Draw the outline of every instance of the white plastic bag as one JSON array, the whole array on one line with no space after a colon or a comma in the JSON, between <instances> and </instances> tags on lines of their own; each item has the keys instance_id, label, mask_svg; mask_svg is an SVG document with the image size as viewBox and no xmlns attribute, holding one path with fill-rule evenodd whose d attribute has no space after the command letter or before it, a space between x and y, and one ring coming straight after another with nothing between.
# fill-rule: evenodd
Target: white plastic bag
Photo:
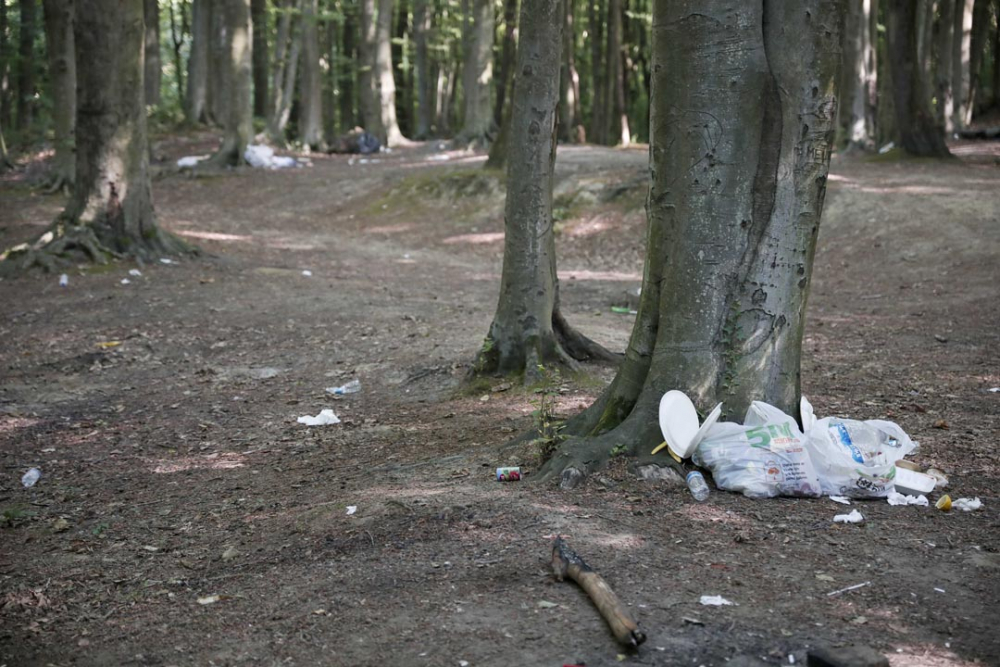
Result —
<instances>
[{"instance_id":1,"label":"white plastic bag","mask_svg":"<svg viewBox=\"0 0 1000 667\"><path fill-rule=\"evenodd\" d=\"M887 497L894 490L895 462L915 450L917 446L896 423L880 420L860 421L836 418L824 418L816 422L807 434L807 448L820 479L824 495L840 495L855 498L876 498Z\"/></svg>"},{"instance_id":2,"label":"white plastic bag","mask_svg":"<svg viewBox=\"0 0 1000 667\"><path fill-rule=\"evenodd\" d=\"M694 462L711 470L716 485L721 489L740 492L751 498L766 498L779 496L816 497L821 495L821 486L806 447L806 439L793 418L773 406L760 402L753 402L749 408L743 425L729 422L717 423L711 427L693 455Z\"/></svg>"}]
</instances>

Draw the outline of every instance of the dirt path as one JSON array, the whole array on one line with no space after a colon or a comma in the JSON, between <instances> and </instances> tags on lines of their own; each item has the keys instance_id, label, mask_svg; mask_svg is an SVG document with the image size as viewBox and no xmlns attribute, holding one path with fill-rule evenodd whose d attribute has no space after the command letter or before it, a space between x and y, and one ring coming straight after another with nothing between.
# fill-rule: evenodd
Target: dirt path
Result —
<instances>
[{"instance_id":1,"label":"dirt path","mask_svg":"<svg viewBox=\"0 0 1000 667\"><path fill-rule=\"evenodd\" d=\"M861 502L865 525L832 525L841 507L827 500L753 501L719 491L697 506L685 489L637 481L622 461L577 492L491 481L496 465L535 466L530 450L497 458L498 447L531 424L536 395L516 389L455 394L495 309L502 247L502 187L472 160L427 149L383 155L375 161L321 156L311 168L196 179L171 174L153 183L161 222L216 256L170 264L70 273L66 289L50 276L0 282L0 512L0 665L272 665L616 665L619 652L597 613L573 585L552 583L546 560L551 535L563 533L633 607L650 640L627 664L721 664L742 653L785 664L819 642L860 641L888 653L894 666L997 664L1000 644L993 627L1000 610L999 394L987 391L1000 385L1000 269L1000 172L981 147L963 164L836 161L821 238L806 342L805 390L820 413L897 420L922 446L916 461L948 471L954 496L980 496L986 509L968 514ZM632 318L610 312L641 276L645 151L560 150L559 245L564 307L574 324L609 346L624 347ZM0 245L24 241L59 210L60 202L0 181ZM563 378L557 411L567 415L591 401L612 371L595 368L593 378ZM294 420L329 406L344 422L308 429ZM357 376L362 392L335 399L322 390ZM169 159L190 152L197 143L184 138L157 147ZM36 488L24 490L17 480L33 464L44 472ZM702 607L702 594L721 594L740 606ZM830 597L830 591L870 581L865 588Z\"/></svg>"}]
</instances>

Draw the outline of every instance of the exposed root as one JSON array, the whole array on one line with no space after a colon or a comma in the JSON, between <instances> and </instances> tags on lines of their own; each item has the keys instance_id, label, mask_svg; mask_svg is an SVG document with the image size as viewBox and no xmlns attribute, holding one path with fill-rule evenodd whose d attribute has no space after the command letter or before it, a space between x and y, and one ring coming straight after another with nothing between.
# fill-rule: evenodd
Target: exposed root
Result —
<instances>
[{"instance_id":1,"label":"exposed root","mask_svg":"<svg viewBox=\"0 0 1000 667\"><path fill-rule=\"evenodd\" d=\"M593 361L618 364L625 358L623 354L612 352L586 336L580 333L567 322L557 304L553 311L552 322L554 331L561 346L569 356L578 361Z\"/></svg>"},{"instance_id":2,"label":"exposed root","mask_svg":"<svg viewBox=\"0 0 1000 667\"><path fill-rule=\"evenodd\" d=\"M44 194L49 195L61 193L68 196L72 190L74 183L73 177L66 173L54 173L47 178L42 187Z\"/></svg>"}]
</instances>

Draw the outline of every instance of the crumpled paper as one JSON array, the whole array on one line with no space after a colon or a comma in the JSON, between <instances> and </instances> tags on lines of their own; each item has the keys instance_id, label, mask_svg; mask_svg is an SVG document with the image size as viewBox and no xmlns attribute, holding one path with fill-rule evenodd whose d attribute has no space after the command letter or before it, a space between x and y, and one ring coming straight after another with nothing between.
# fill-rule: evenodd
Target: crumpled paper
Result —
<instances>
[{"instance_id":1,"label":"crumpled paper","mask_svg":"<svg viewBox=\"0 0 1000 667\"><path fill-rule=\"evenodd\" d=\"M308 426L316 426L337 424L341 421L334 413L332 409L323 409L319 414L314 417L308 415L302 416L297 419L298 423Z\"/></svg>"}]
</instances>

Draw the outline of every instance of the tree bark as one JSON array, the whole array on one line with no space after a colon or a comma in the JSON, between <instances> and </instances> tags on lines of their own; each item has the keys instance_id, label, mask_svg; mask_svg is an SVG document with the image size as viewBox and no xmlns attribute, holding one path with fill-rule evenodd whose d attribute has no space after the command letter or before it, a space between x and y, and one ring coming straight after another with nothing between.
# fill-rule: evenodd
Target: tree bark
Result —
<instances>
[{"instance_id":1,"label":"tree bark","mask_svg":"<svg viewBox=\"0 0 1000 667\"><path fill-rule=\"evenodd\" d=\"M276 59L274 63L273 82L271 93L271 111L268 122L268 135L271 140L280 143L285 143L285 130L289 121L302 43L301 35L302 22L301 11L303 0L289 0L279 22Z\"/></svg>"},{"instance_id":2,"label":"tree bark","mask_svg":"<svg viewBox=\"0 0 1000 667\"><path fill-rule=\"evenodd\" d=\"M689 0L653 4L652 93L647 252L639 310L624 362L612 384L593 406L568 423L565 431L576 436L563 443L541 472L543 478L559 477L568 488L604 462L614 446L645 457L660 440L657 413L659 399L668 388L684 390L703 411L723 400L727 415L742 415L752 400L763 400L797 416L800 387L801 347L806 302L835 129L843 3L826 0L771 0L761 4L738 0Z\"/></svg>"},{"instance_id":3,"label":"tree bark","mask_svg":"<svg viewBox=\"0 0 1000 667\"><path fill-rule=\"evenodd\" d=\"M872 31L873 23L873 0L848 0L848 8L845 26L841 90L842 94L839 114L842 143L848 151L853 150L872 151L875 147L875 103L877 92L877 72L874 40L878 35Z\"/></svg>"},{"instance_id":4,"label":"tree bark","mask_svg":"<svg viewBox=\"0 0 1000 667\"><path fill-rule=\"evenodd\" d=\"M591 143L600 144L607 143L607 121L605 110L607 90L605 84L605 67L602 48L604 35L605 0L592 0L588 5L588 15L589 37L591 44L591 121L588 139Z\"/></svg>"},{"instance_id":5,"label":"tree bark","mask_svg":"<svg viewBox=\"0 0 1000 667\"><path fill-rule=\"evenodd\" d=\"M996 16L997 24L994 34L993 51L993 86L992 84L993 95L992 106L995 108L1000 108L1000 0L996 0L995 3L994 15Z\"/></svg>"},{"instance_id":6,"label":"tree bark","mask_svg":"<svg viewBox=\"0 0 1000 667\"><path fill-rule=\"evenodd\" d=\"M9 33L8 9L6 2L0 1L0 126L9 128L11 123L12 115L10 68L11 57L10 50L11 37ZM6 162L6 149L4 145L4 159ZM0 171L5 167L0 162Z\"/></svg>"},{"instance_id":7,"label":"tree bark","mask_svg":"<svg viewBox=\"0 0 1000 667\"><path fill-rule=\"evenodd\" d=\"M493 4L491 0L470 0L470 12L466 20L465 37L467 46L464 56L463 82L464 100L464 114L463 127L455 141L463 147L475 149L488 148L495 130L491 96L493 77L493 58L492 51L494 42L495 22Z\"/></svg>"},{"instance_id":8,"label":"tree bark","mask_svg":"<svg viewBox=\"0 0 1000 667\"><path fill-rule=\"evenodd\" d=\"M358 55L356 46L357 28L357 23L355 15L352 11L345 11L345 16L343 28L342 49L343 62L349 63L340 74L340 117L344 132L354 128L358 123L355 102L355 65L358 61Z\"/></svg>"},{"instance_id":9,"label":"tree bark","mask_svg":"<svg viewBox=\"0 0 1000 667\"><path fill-rule=\"evenodd\" d=\"M160 54L160 40L159 5L158 0L144 0L145 41L144 52L145 71L144 75L145 89L145 105L150 106L158 106L160 102L160 92L162 73L162 68Z\"/></svg>"},{"instance_id":10,"label":"tree bark","mask_svg":"<svg viewBox=\"0 0 1000 667\"><path fill-rule=\"evenodd\" d=\"M948 157L950 153L945 143L943 128L936 121L930 107L930 99L916 53L917 43L917 12L912 0L889 0L887 16L887 35L892 77L893 100L897 127L903 148L911 155L923 157Z\"/></svg>"},{"instance_id":11,"label":"tree bark","mask_svg":"<svg viewBox=\"0 0 1000 667\"><path fill-rule=\"evenodd\" d=\"M74 5L72 0L43 0L43 8L49 68L49 78L51 90L55 153L51 172L47 180L47 185L52 192L71 189L74 182L76 156L74 152L76 112L76 67L73 32L74 16Z\"/></svg>"},{"instance_id":12,"label":"tree bark","mask_svg":"<svg viewBox=\"0 0 1000 667\"><path fill-rule=\"evenodd\" d=\"M103 262L111 255L140 257L146 259L188 250L187 246L158 227L153 208L149 175L143 81L143 4L141 0L76 0L74 37L78 78L76 186L66 208L50 229L28 248L20 248L7 256L7 260L18 259L16 268L30 268L34 263L51 270L62 262L82 256L92 261Z\"/></svg>"},{"instance_id":13,"label":"tree bark","mask_svg":"<svg viewBox=\"0 0 1000 667\"><path fill-rule=\"evenodd\" d=\"M300 81L299 139L303 145L311 149L323 150L325 146L323 134L323 115L320 70L320 58L318 28L318 0L304 0L302 19L302 73Z\"/></svg>"},{"instance_id":14,"label":"tree bark","mask_svg":"<svg viewBox=\"0 0 1000 667\"><path fill-rule=\"evenodd\" d=\"M268 17L267 0L251 0L251 19L253 27L253 115L265 119L268 115L269 81L270 75L269 70Z\"/></svg>"},{"instance_id":15,"label":"tree bark","mask_svg":"<svg viewBox=\"0 0 1000 667\"><path fill-rule=\"evenodd\" d=\"M376 0L359 0L360 18L360 39L358 44L359 62L358 76L359 90L359 105L365 130L379 138L384 144L386 132L382 122L381 103L376 83L377 31Z\"/></svg>"},{"instance_id":16,"label":"tree bark","mask_svg":"<svg viewBox=\"0 0 1000 667\"><path fill-rule=\"evenodd\" d=\"M19 132L26 132L32 123L34 116L36 81L34 50L37 28L37 13L36 0L20 0L20 18L18 60L16 128Z\"/></svg>"},{"instance_id":17,"label":"tree bark","mask_svg":"<svg viewBox=\"0 0 1000 667\"><path fill-rule=\"evenodd\" d=\"M192 0L192 36L188 66L188 79L185 111L189 123L207 123L207 100L209 65L209 50L211 39L211 0Z\"/></svg>"},{"instance_id":18,"label":"tree bark","mask_svg":"<svg viewBox=\"0 0 1000 667\"><path fill-rule=\"evenodd\" d=\"M376 23L376 44L374 64L374 81L376 88L376 97L383 135L379 137L384 145L391 147L400 145L406 141L401 132L396 118L396 91L391 54L392 0L378 0L378 15Z\"/></svg>"},{"instance_id":19,"label":"tree bark","mask_svg":"<svg viewBox=\"0 0 1000 667\"><path fill-rule=\"evenodd\" d=\"M607 44L605 55L606 72L605 77L607 88L605 95L605 117L608 123L608 130L606 134L606 143L613 145L629 145L631 139L625 107L624 94L624 74L622 54L622 0L609 0L608 7Z\"/></svg>"},{"instance_id":20,"label":"tree bark","mask_svg":"<svg viewBox=\"0 0 1000 667\"><path fill-rule=\"evenodd\" d=\"M954 13L952 68L953 116L953 127L955 132L962 131L971 121L971 109L969 105L971 45L972 19L974 0L955 0Z\"/></svg>"},{"instance_id":21,"label":"tree bark","mask_svg":"<svg viewBox=\"0 0 1000 667\"><path fill-rule=\"evenodd\" d=\"M569 143L576 143L582 140L580 129L580 94L579 75L577 71L575 57L576 36L573 7L573 0L564 0L563 21L563 34L560 107L559 130L560 140Z\"/></svg>"},{"instance_id":22,"label":"tree bark","mask_svg":"<svg viewBox=\"0 0 1000 667\"><path fill-rule=\"evenodd\" d=\"M991 22L990 11L991 0L975 0L973 12L970 48L970 82L966 102L968 109L968 116L970 124L977 111L980 103L984 96L981 89L982 79L982 65L986 51L986 46Z\"/></svg>"},{"instance_id":23,"label":"tree bark","mask_svg":"<svg viewBox=\"0 0 1000 667\"><path fill-rule=\"evenodd\" d=\"M227 67L225 63L228 58L227 51L228 46L227 21L226 13L228 0L214 0L210 4L210 17L209 21L210 39L209 54L208 87L206 105L208 118L210 122L221 127L225 125L228 111L226 106L229 101L226 90L227 82Z\"/></svg>"},{"instance_id":24,"label":"tree bark","mask_svg":"<svg viewBox=\"0 0 1000 667\"><path fill-rule=\"evenodd\" d=\"M954 10L955 0L939 0L939 19L936 23L935 30L934 49L936 57L936 64L934 77L935 87L935 103L936 117L939 124L943 125L946 135L950 135L954 130L953 122L954 104L952 86L952 68L954 21Z\"/></svg>"},{"instance_id":25,"label":"tree bark","mask_svg":"<svg viewBox=\"0 0 1000 667\"><path fill-rule=\"evenodd\" d=\"M177 90L177 98L183 109L186 105L184 72L182 52L182 47L185 41L184 37L187 32L187 25L186 12L184 2L179 6L180 14L180 25L178 25L174 2L169 2L168 7L170 22L171 39Z\"/></svg>"},{"instance_id":26,"label":"tree bark","mask_svg":"<svg viewBox=\"0 0 1000 667\"><path fill-rule=\"evenodd\" d=\"M496 93L493 110L494 125L499 128L503 124L506 103L512 88L514 75L513 69L516 63L517 38L518 0L505 0L503 17L504 25L504 34L501 54L496 77Z\"/></svg>"},{"instance_id":27,"label":"tree bark","mask_svg":"<svg viewBox=\"0 0 1000 667\"><path fill-rule=\"evenodd\" d=\"M250 0L220 0L217 6L224 24L225 47L223 51L224 58L217 63L221 74L226 114L223 125L224 134L221 148L206 162L205 167L239 166L243 164L246 147L252 135L252 27L250 15Z\"/></svg>"},{"instance_id":28,"label":"tree bark","mask_svg":"<svg viewBox=\"0 0 1000 667\"><path fill-rule=\"evenodd\" d=\"M414 135L416 139L423 140L430 136L433 113L432 103L433 92L428 51L428 34L431 28L431 18L432 12L428 11L429 0L415 0L413 22L415 83L417 91L416 120Z\"/></svg>"}]
</instances>

